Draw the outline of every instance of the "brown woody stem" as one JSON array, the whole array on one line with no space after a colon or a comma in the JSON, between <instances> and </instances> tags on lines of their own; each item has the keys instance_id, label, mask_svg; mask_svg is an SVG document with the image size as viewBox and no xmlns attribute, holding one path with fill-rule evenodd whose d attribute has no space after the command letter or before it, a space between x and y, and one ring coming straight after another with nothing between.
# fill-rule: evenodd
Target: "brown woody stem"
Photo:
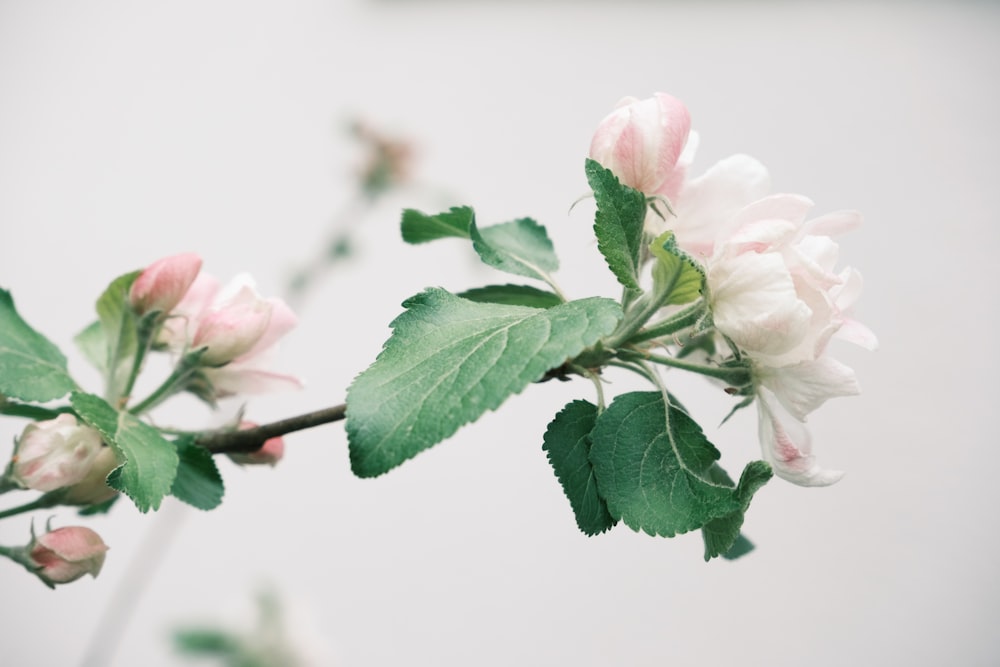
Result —
<instances>
[{"instance_id":1,"label":"brown woody stem","mask_svg":"<svg viewBox=\"0 0 1000 667\"><path fill-rule=\"evenodd\" d=\"M345 419L346 404L340 404L331 407L247 429L208 433L197 438L196 444L205 448L212 453L251 452L260 448L266 440L293 432Z\"/></svg>"}]
</instances>

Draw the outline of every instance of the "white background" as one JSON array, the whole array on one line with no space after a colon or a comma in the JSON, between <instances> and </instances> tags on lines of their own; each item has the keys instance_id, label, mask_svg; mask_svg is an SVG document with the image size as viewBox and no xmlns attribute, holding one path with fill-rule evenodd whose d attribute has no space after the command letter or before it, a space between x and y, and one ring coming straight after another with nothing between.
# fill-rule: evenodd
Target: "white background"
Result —
<instances>
[{"instance_id":1,"label":"white background","mask_svg":"<svg viewBox=\"0 0 1000 667\"><path fill-rule=\"evenodd\" d=\"M398 239L399 209L471 203L486 224L529 214L547 225L568 265L560 278L572 296L613 288L603 277L589 236L590 206L567 209L587 189L581 168L594 127L622 96L667 91L687 102L702 140L695 172L734 152L748 152L770 166L774 189L810 195L820 212L856 207L867 217L864 229L842 239L842 259L862 270L867 284L857 315L880 335L881 349L873 354L839 346L836 355L857 369L865 394L829 404L809 421L822 463L849 473L832 489L801 489L776 480L759 492L744 528L760 548L742 561L703 563L697 534L664 541L619 528L597 539L581 536L539 446L546 422L565 401L592 393L586 382L537 386L440 446L376 481L352 478L341 424L289 437L287 458L274 470L222 465L228 493L222 509L206 514L167 503L160 515L140 516L127 502L91 523L112 547L101 576L50 591L15 565L0 563L0 661L12 667L80 664L112 600L139 594L119 643L91 664L184 665L169 648L170 628L200 620L249 626L254 592L267 582L302 613L332 665L725 665L996 665L1000 603L996 413L998 119L1000 115L1000 8L986 3L749 3L171 2L0 2L0 17L0 285L12 290L24 318L66 349L82 383L97 380L72 349L72 336L93 318L92 302L111 278L168 254L194 249L222 279L250 270L265 294L280 294L292 269L314 255L349 196L358 154L341 127L355 115L416 141L418 182L364 219L357 260L331 273L300 310L301 324L281 349L277 365L308 380L304 392L253 398L247 415L260 422L340 402L352 377L374 357L403 298L431 284L458 290L495 279L448 244L406 249ZM734 467L756 455L755 419L750 411L710 434ZM677 379L681 397L705 424L716 424L728 407L713 387ZM191 401L164 418L195 428L213 423L208 412ZM28 518L0 523L0 544L25 543ZM9 443L24 424L0 420L0 440ZM76 522L71 512L58 510L56 525ZM4 507L30 497L10 493Z\"/></svg>"}]
</instances>

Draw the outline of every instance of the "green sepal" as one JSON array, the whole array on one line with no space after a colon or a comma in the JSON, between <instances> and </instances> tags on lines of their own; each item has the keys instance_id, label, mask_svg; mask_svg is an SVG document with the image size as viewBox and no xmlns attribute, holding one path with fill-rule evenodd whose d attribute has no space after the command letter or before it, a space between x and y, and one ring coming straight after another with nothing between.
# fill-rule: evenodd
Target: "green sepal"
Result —
<instances>
[{"instance_id":1,"label":"green sepal","mask_svg":"<svg viewBox=\"0 0 1000 667\"><path fill-rule=\"evenodd\" d=\"M192 438L180 438L174 442L179 456L179 463L176 476L169 493L183 502L200 510L211 510L220 505L224 494L224 484L211 452L192 443Z\"/></svg>"},{"instance_id":2,"label":"green sepal","mask_svg":"<svg viewBox=\"0 0 1000 667\"><path fill-rule=\"evenodd\" d=\"M15 308L10 291L0 289L0 395L26 401L47 401L63 397L77 386L68 373L66 358L57 346L35 330L22 319Z\"/></svg>"},{"instance_id":3,"label":"green sepal","mask_svg":"<svg viewBox=\"0 0 1000 667\"><path fill-rule=\"evenodd\" d=\"M99 431L106 442L115 449L116 456L123 463L108 475L108 485L130 497L141 512L158 509L164 496L169 494L177 473L179 458L175 446L161 435L159 431L126 411L119 412L98 396L74 391L71 395L71 405L82 420Z\"/></svg>"},{"instance_id":4,"label":"green sepal","mask_svg":"<svg viewBox=\"0 0 1000 667\"><path fill-rule=\"evenodd\" d=\"M378 476L455 433L459 427L496 408L508 398L576 356L612 331L621 317L620 305L606 298L589 298L544 309L469 301L439 289L429 289L403 302L406 311L391 323L393 332L375 362L355 379L348 391L346 423L353 472L360 477Z\"/></svg>"},{"instance_id":5,"label":"green sepal","mask_svg":"<svg viewBox=\"0 0 1000 667\"><path fill-rule=\"evenodd\" d=\"M96 302L100 336L92 324L77 335L77 343L93 363L102 344L104 349L103 362L94 364L105 374L105 396L109 401L116 402L120 399L130 376L135 358L139 351L139 317L130 306L129 293L132 285L142 271L135 271L120 276L112 281Z\"/></svg>"},{"instance_id":6,"label":"green sepal","mask_svg":"<svg viewBox=\"0 0 1000 667\"><path fill-rule=\"evenodd\" d=\"M593 536L607 531L617 523L608 511L607 505L600 492L589 456L591 445L591 432L597 420L597 407L585 400L576 400L566 405L550 423L544 436L543 448L573 510L578 527L583 533Z\"/></svg>"},{"instance_id":7,"label":"green sepal","mask_svg":"<svg viewBox=\"0 0 1000 667\"><path fill-rule=\"evenodd\" d=\"M77 511L79 516L90 516L107 514L121 496L117 494L103 502L81 508Z\"/></svg>"},{"instance_id":8,"label":"green sepal","mask_svg":"<svg viewBox=\"0 0 1000 667\"><path fill-rule=\"evenodd\" d=\"M741 508L739 500L730 486L713 481L709 472L719 455L718 451L705 437L700 427L678 406L665 404L660 392L631 392L617 397L599 417L593 432L590 456L601 492L613 517L620 519L634 530L641 530L649 534L669 537L702 527L714 519L732 514Z\"/></svg>"},{"instance_id":9,"label":"green sepal","mask_svg":"<svg viewBox=\"0 0 1000 667\"><path fill-rule=\"evenodd\" d=\"M459 297L475 302L525 306L539 308L549 308L564 303L562 299L553 292L525 285L504 284L506 285L493 285L470 289L458 294Z\"/></svg>"},{"instance_id":10,"label":"green sepal","mask_svg":"<svg viewBox=\"0 0 1000 667\"><path fill-rule=\"evenodd\" d=\"M667 231L655 239L650 246L650 250L656 260L652 270L654 285L653 290L664 305L682 305L694 301L703 294L705 279L704 269L695 260L678 248L672 231Z\"/></svg>"},{"instance_id":11,"label":"green sepal","mask_svg":"<svg viewBox=\"0 0 1000 667\"><path fill-rule=\"evenodd\" d=\"M705 547L704 557L706 561L718 556L722 556L728 559L734 559L754 549L752 543L744 537L741 541L741 528L744 522L746 512L755 493L767 483L774 474L769 464L762 461L752 461L744 469L739 482L734 489L734 494L739 504L739 509L725 516L714 519L702 527L702 534ZM709 474L713 481L732 487L733 482L726 472L716 464L710 469Z\"/></svg>"},{"instance_id":12,"label":"green sepal","mask_svg":"<svg viewBox=\"0 0 1000 667\"><path fill-rule=\"evenodd\" d=\"M620 183L613 173L593 160L587 159L585 167L587 179L594 194L597 206L594 228L600 250L612 272L624 287L636 290L640 289L639 280L640 255L643 239L645 218L647 209L645 196L640 192Z\"/></svg>"},{"instance_id":13,"label":"green sepal","mask_svg":"<svg viewBox=\"0 0 1000 667\"><path fill-rule=\"evenodd\" d=\"M470 238L470 228L474 219L473 208L466 206L461 207L452 207L449 211L433 215L428 215L414 209L405 209L402 216L401 225L401 232L403 240L412 244L418 244L449 237Z\"/></svg>"}]
</instances>

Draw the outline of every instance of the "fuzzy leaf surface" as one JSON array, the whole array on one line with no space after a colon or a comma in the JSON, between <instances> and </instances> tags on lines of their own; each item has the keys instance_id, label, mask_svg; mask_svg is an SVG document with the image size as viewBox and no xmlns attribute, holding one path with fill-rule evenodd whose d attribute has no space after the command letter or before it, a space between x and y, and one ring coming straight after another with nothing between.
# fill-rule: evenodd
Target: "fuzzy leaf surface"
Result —
<instances>
[{"instance_id":1,"label":"fuzzy leaf surface","mask_svg":"<svg viewBox=\"0 0 1000 667\"><path fill-rule=\"evenodd\" d=\"M552 292L525 285L504 284L506 285L493 285L470 289L458 294L458 296L475 302L525 306L539 308L549 308L563 303L562 299Z\"/></svg>"},{"instance_id":2,"label":"fuzzy leaf surface","mask_svg":"<svg viewBox=\"0 0 1000 667\"><path fill-rule=\"evenodd\" d=\"M681 409L672 405L666 406L660 392L632 392L618 396L600 416L592 434L591 458L599 487L613 517L619 518L634 530L641 530L649 534L669 537L701 527L716 518L726 516L741 509L733 487L711 481L709 471L720 453L705 437L700 427Z\"/></svg>"},{"instance_id":3,"label":"fuzzy leaf surface","mask_svg":"<svg viewBox=\"0 0 1000 667\"><path fill-rule=\"evenodd\" d=\"M427 290L403 302L406 311L391 323L393 332L376 361L355 379L348 391L346 421L352 469L361 478L382 474L425 449L453 435L459 427L498 407L504 400L577 355L613 330L622 316L620 306L607 298L592 298L569 302L547 309L473 302L436 288Z\"/></svg>"},{"instance_id":4,"label":"fuzzy leaf surface","mask_svg":"<svg viewBox=\"0 0 1000 667\"><path fill-rule=\"evenodd\" d=\"M448 237L469 238L470 228L474 219L474 213L471 207L452 207L449 211L433 215L428 215L414 209L407 209L403 212L401 224L401 232L403 240L414 245Z\"/></svg>"},{"instance_id":5,"label":"fuzzy leaf surface","mask_svg":"<svg viewBox=\"0 0 1000 667\"><path fill-rule=\"evenodd\" d=\"M189 505L202 510L212 510L221 503L224 492L224 485L213 456L209 451L192 443L187 439L182 439L175 442L179 458L179 464L170 494Z\"/></svg>"},{"instance_id":6,"label":"fuzzy leaf surface","mask_svg":"<svg viewBox=\"0 0 1000 667\"><path fill-rule=\"evenodd\" d=\"M722 556L728 559L734 559L752 550L753 546L749 540L742 536L740 531L744 521L746 512L754 494L769 481L773 474L770 466L762 461L755 461L748 464L744 469L739 482L733 491L740 504L740 508L728 515L714 519L701 528L705 549L704 557L706 561L718 556ZM727 473L720 467L716 465L709 472L710 477L715 481L731 487L733 484Z\"/></svg>"},{"instance_id":7,"label":"fuzzy leaf surface","mask_svg":"<svg viewBox=\"0 0 1000 667\"><path fill-rule=\"evenodd\" d=\"M547 453L549 461L570 503L580 530L588 535L596 535L605 532L616 524L599 492L592 464L589 459L590 436L597 419L597 406L583 400L576 400L566 405L550 423L544 437L543 448Z\"/></svg>"},{"instance_id":8,"label":"fuzzy leaf surface","mask_svg":"<svg viewBox=\"0 0 1000 667\"><path fill-rule=\"evenodd\" d=\"M640 192L621 184L612 172L593 160L587 159L585 169L588 181L595 197L597 208L594 227L599 249L611 270L623 286L633 289L639 289L639 266L646 210L645 196Z\"/></svg>"},{"instance_id":9,"label":"fuzzy leaf surface","mask_svg":"<svg viewBox=\"0 0 1000 667\"><path fill-rule=\"evenodd\" d=\"M27 401L46 401L62 397L74 389L75 384L68 372L66 359L59 348L25 322L17 312L10 292L0 289L0 394Z\"/></svg>"},{"instance_id":10,"label":"fuzzy leaf surface","mask_svg":"<svg viewBox=\"0 0 1000 667\"><path fill-rule=\"evenodd\" d=\"M705 277L704 269L693 259L677 247L673 232L667 231L650 244L650 249L656 260L653 269L654 289L657 294L668 293L663 305L682 305L696 300L703 292Z\"/></svg>"},{"instance_id":11,"label":"fuzzy leaf surface","mask_svg":"<svg viewBox=\"0 0 1000 667\"><path fill-rule=\"evenodd\" d=\"M510 222L478 228L473 220L470 229L470 233L475 250L485 264L509 273L544 280L547 274L558 269L559 263L552 244L544 227L530 218L522 218Z\"/></svg>"},{"instance_id":12,"label":"fuzzy leaf surface","mask_svg":"<svg viewBox=\"0 0 1000 667\"><path fill-rule=\"evenodd\" d=\"M107 443L115 449L118 457L125 462L110 473L108 480L108 485L129 496L141 512L158 509L163 497L169 494L177 473L179 458L174 444L167 440L155 429L128 412L119 412L98 396L75 391L71 396L71 404L81 419L99 431Z\"/></svg>"}]
</instances>

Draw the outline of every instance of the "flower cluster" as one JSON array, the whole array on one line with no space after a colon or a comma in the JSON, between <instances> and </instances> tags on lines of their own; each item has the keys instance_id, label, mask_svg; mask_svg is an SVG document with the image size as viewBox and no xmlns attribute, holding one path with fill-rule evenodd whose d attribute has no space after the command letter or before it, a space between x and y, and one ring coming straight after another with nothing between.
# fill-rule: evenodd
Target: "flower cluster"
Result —
<instances>
[{"instance_id":1,"label":"flower cluster","mask_svg":"<svg viewBox=\"0 0 1000 667\"><path fill-rule=\"evenodd\" d=\"M764 457L780 477L800 485L815 486L835 483L843 473L822 469L812 456L809 436L803 425L809 413L833 397L856 394L860 391L853 370L828 356L828 343L834 336L872 350L877 342L871 331L851 317L851 308L861 292L861 275L853 268L836 269L839 248L833 238L860 225L860 214L847 210L807 219L813 204L808 198L790 194L769 194L769 173L761 163L747 155L734 155L721 161L694 179L687 174L694 143L687 108L673 97L660 93L645 101L627 97L599 126L592 141L590 157L615 173L622 183L644 193L653 205L659 198L667 198L667 216L647 216L647 228L652 235L669 228L678 247L703 265L706 277L706 295L712 322L723 346L750 363L759 416L759 431Z\"/></svg>"}]
</instances>

